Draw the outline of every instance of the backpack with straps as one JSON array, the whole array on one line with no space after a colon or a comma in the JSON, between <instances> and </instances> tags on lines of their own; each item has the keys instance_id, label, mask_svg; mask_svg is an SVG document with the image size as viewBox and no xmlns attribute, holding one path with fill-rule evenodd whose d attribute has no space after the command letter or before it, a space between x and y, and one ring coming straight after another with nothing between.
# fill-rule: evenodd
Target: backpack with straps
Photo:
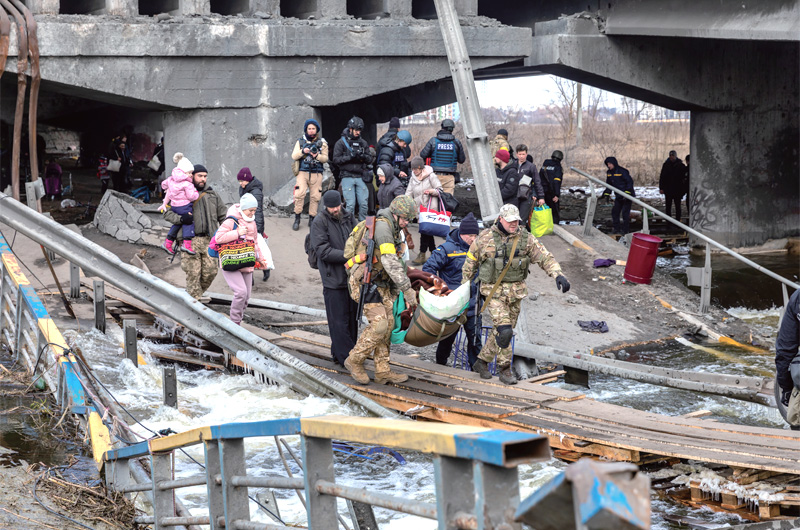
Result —
<instances>
[{"instance_id":1,"label":"backpack with straps","mask_svg":"<svg viewBox=\"0 0 800 530\"><path fill-rule=\"evenodd\" d=\"M304 247L305 251L307 255L308 263L312 269L318 269L317 257L316 248L312 245L310 232L305 236Z\"/></svg>"}]
</instances>

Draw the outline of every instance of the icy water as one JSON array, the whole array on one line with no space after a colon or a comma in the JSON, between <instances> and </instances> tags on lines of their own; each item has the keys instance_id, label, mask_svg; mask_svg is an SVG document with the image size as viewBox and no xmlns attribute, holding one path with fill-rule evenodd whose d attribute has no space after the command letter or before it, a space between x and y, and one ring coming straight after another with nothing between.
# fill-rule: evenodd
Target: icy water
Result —
<instances>
[{"instance_id":1,"label":"icy water","mask_svg":"<svg viewBox=\"0 0 800 530\"><path fill-rule=\"evenodd\" d=\"M96 373L120 401L141 423L132 426L145 439L156 432L168 428L178 432L204 425L331 414L365 415L363 411L335 400L300 396L284 388L264 385L249 376L177 369L179 409L164 407L161 403L161 366L155 362L136 368L122 357L118 339L93 331L78 336L77 341ZM678 415L702 409L711 410L713 419L739 424L784 427L776 409L715 396L707 396L609 377L591 375L591 389L568 387L600 401L671 415ZM434 503L433 461L427 456L414 453L402 453L408 464L401 465L387 455L371 460L337 457L337 482ZM699 351L674 342L630 352L629 360L650 364L731 374L760 374L771 370L772 358L714 345L709 351ZM249 471L252 475L286 474L273 438L259 438L246 442ZM679 528L663 520L663 514L688 515L711 522L741 523L738 517L682 507L653 495L653 528L660 530ZM523 499L567 467L563 462L553 460L520 468L521 495ZM383 530L411 529L420 530L435 528L435 522L376 508L376 515ZM276 491L281 518L287 523L305 524L305 511L294 492ZM200 474L203 469L192 459L202 462L202 446L197 445L177 454L176 479ZM179 490L184 504L197 515L204 514L205 487L196 487ZM770 332L777 326L777 311L739 311L737 316L747 316ZM300 455L299 437L285 437L295 454ZM251 510L255 520L270 522L252 501ZM292 472L299 475L299 466L287 455ZM340 500L340 511L348 521L345 503Z\"/></svg>"}]
</instances>

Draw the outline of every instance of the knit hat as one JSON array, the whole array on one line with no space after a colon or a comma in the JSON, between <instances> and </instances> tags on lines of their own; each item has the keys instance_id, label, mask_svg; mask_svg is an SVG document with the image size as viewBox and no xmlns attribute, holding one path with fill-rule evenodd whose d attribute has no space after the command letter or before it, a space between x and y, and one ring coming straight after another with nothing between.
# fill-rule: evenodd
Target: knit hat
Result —
<instances>
[{"instance_id":1,"label":"knit hat","mask_svg":"<svg viewBox=\"0 0 800 530\"><path fill-rule=\"evenodd\" d=\"M208 173L208 171L205 166L204 166L200 164L195 164L194 167L193 174L200 173Z\"/></svg>"},{"instance_id":2,"label":"knit hat","mask_svg":"<svg viewBox=\"0 0 800 530\"><path fill-rule=\"evenodd\" d=\"M323 194L322 199L323 205L327 208L336 208L342 204L341 200L341 196L339 191L331 189L327 191Z\"/></svg>"},{"instance_id":3,"label":"knit hat","mask_svg":"<svg viewBox=\"0 0 800 530\"><path fill-rule=\"evenodd\" d=\"M477 221L472 212L469 212L462 220L459 229L460 234L463 235L478 234L480 230Z\"/></svg>"},{"instance_id":4,"label":"knit hat","mask_svg":"<svg viewBox=\"0 0 800 530\"><path fill-rule=\"evenodd\" d=\"M411 158L410 165L411 169L414 169L423 168L425 164L422 158L418 156Z\"/></svg>"},{"instance_id":5,"label":"knit hat","mask_svg":"<svg viewBox=\"0 0 800 530\"><path fill-rule=\"evenodd\" d=\"M499 159L505 163L508 163L510 159L510 152L504 149L500 149L495 152L494 157L495 157Z\"/></svg>"},{"instance_id":6,"label":"knit hat","mask_svg":"<svg viewBox=\"0 0 800 530\"><path fill-rule=\"evenodd\" d=\"M238 172L237 176L237 180L249 182L253 180L254 178L249 168L248 167L244 167Z\"/></svg>"},{"instance_id":7,"label":"knit hat","mask_svg":"<svg viewBox=\"0 0 800 530\"><path fill-rule=\"evenodd\" d=\"M249 193L245 193L240 197L239 206L241 211L245 210L258 207L258 201L253 195Z\"/></svg>"},{"instance_id":8,"label":"knit hat","mask_svg":"<svg viewBox=\"0 0 800 530\"><path fill-rule=\"evenodd\" d=\"M312 118L313 119L307 119L304 124L304 134L308 133L307 132L308 125L312 124L316 126L318 135L321 129L320 125L318 121Z\"/></svg>"},{"instance_id":9,"label":"knit hat","mask_svg":"<svg viewBox=\"0 0 800 530\"><path fill-rule=\"evenodd\" d=\"M389 128L398 129L399 129L400 125L400 119L397 117L392 117L389 122Z\"/></svg>"},{"instance_id":10,"label":"knit hat","mask_svg":"<svg viewBox=\"0 0 800 530\"><path fill-rule=\"evenodd\" d=\"M507 138L509 133L508 132L507 130L503 128L504 129L499 129L497 133L499 135L505 136Z\"/></svg>"},{"instance_id":11,"label":"knit hat","mask_svg":"<svg viewBox=\"0 0 800 530\"><path fill-rule=\"evenodd\" d=\"M188 174L192 174L194 170L194 167L190 161L181 153L179 152L174 154L173 158L173 162L177 164L178 169Z\"/></svg>"}]
</instances>

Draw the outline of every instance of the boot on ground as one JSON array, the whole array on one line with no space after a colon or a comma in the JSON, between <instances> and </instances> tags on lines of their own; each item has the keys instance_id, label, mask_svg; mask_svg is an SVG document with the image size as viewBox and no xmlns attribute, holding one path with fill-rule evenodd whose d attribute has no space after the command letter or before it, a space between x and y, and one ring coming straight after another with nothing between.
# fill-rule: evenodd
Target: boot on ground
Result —
<instances>
[{"instance_id":1,"label":"boot on ground","mask_svg":"<svg viewBox=\"0 0 800 530\"><path fill-rule=\"evenodd\" d=\"M271 270L269 269L265 269L263 272L263 276L262 281L266 282L267 281L269 280Z\"/></svg>"},{"instance_id":2,"label":"boot on ground","mask_svg":"<svg viewBox=\"0 0 800 530\"><path fill-rule=\"evenodd\" d=\"M499 378L501 382L507 385L513 385L518 383L516 376L512 372L511 366L508 366L500 371Z\"/></svg>"},{"instance_id":3,"label":"boot on ground","mask_svg":"<svg viewBox=\"0 0 800 530\"><path fill-rule=\"evenodd\" d=\"M369 384L370 380L368 375L364 369L363 365L363 361L359 363L360 362L353 361L351 357L348 357L344 363L344 367L349 371L351 376L356 382L360 384L365 385Z\"/></svg>"},{"instance_id":4,"label":"boot on ground","mask_svg":"<svg viewBox=\"0 0 800 530\"><path fill-rule=\"evenodd\" d=\"M291 229L294 231L298 231L300 227L301 218L301 214L295 214L295 219Z\"/></svg>"},{"instance_id":5,"label":"boot on ground","mask_svg":"<svg viewBox=\"0 0 800 530\"><path fill-rule=\"evenodd\" d=\"M374 379L375 383L379 384L396 383L400 383L404 382L408 380L408 376L404 374L393 372L390 370L386 372L376 372Z\"/></svg>"},{"instance_id":6,"label":"boot on ground","mask_svg":"<svg viewBox=\"0 0 800 530\"><path fill-rule=\"evenodd\" d=\"M181 251L186 252L191 255L195 255L196 253L193 249L192 242L188 239L184 239L180 248Z\"/></svg>"},{"instance_id":7,"label":"boot on ground","mask_svg":"<svg viewBox=\"0 0 800 530\"><path fill-rule=\"evenodd\" d=\"M417 265L423 265L426 261L426 252L421 251L417 256L412 262L412 264Z\"/></svg>"},{"instance_id":8,"label":"boot on ground","mask_svg":"<svg viewBox=\"0 0 800 530\"><path fill-rule=\"evenodd\" d=\"M479 374L482 379L491 379L492 375L490 371L487 363L481 359L478 359L472 367L473 371Z\"/></svg>"},{"instance_id":9,"label":"boot on ground","mask_svg":"<svg viewBox=\"0 0 800 530\"><path fill-rule=\"evenodd\" d=\"M162 245L162 247L168 254L173 255L176 253L174 246L175 245L175 241L170 239L166 239Z\"/></svg>"}]
</instances>

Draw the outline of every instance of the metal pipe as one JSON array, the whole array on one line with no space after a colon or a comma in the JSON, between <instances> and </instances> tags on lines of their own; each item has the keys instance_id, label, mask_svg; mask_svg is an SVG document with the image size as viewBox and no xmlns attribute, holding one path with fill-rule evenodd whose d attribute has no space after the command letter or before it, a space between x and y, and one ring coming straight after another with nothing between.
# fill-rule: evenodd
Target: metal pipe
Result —
<instances>
[{"instance_id":1,"label":"metal pipe","mask_svg":"<svg viewBox=\"0 0 800 530\"><path fill-rule=\"evenodd\" d=\"M335 395L359 405L375 415L398 419L398 415L348 387L332 379L320 370L307 364L196 301L184 291L132 265L122 262L116 255L46 217L33 211L0 192L0 201L5 201L0 208L0 221L40 244L45 244L56 253L81 266L87 275L101 278L161 313L169 315L184 326L223 348L235 353L258 352L257 356L264 361L270 360L286 369L282 374L273 369L269 377L283 382L298 392L323 396Z\"/></svg>"},{"instance_id":2,"label":"metal pipe","mask_svg":"<svg viewBox=\"0 0 800 530\"><path fill-rule=\"evenodd\" d=\"M150 482L151 488L143 492L152 506L153 504L152 486L151 477L139 460L131 458L129 467L131 475L135 481L142 483L146 483ZM177 515L183 517L190 517L192 516L188 509L184 506L180 500L176 497L175 500L175 510ZM195 525L190 525L186 530L201 530ZM181 526L180 528L185 528Z\"/></svg>"},{"instance_id":3,"label":"metal pipe","mask_svg":"<svg viewBox=\"0 0 800 530\"><path fill-rule=\"evenodd\" d=\"M301 478L293 478L276 476L272 477L238 476L233 476L230 481L233 486L240 487L255 487L281 489L291 489L295 490L304 488L304 480Z\"/></svg>"},{"instance_id":4,"label":"metal pipe","mask_svg":"<svg viewBox=\"0 0 800 530\"><path fill-rule=\"evenodd\" d=\"M742 262L796 290L800 290L800 285L785 278L767 269L748 259L734 251L677 220L654 208L640 200L627 194L611 185L603 182L599 179L580 170L570 166L571 170L583 176L588 179L616 192L617 196L621 196L630 201L646 209L651 211L656 215L681 228L691 234L727 253Z\"/></svg>"},{"instance_id":5,"label":"metal pipe","mask_svg":"<svg viewBox=\"0 0 800 530\"><path fill-rule=\"evenodd\" d=\"M183 479L179 479L167 481L161 481L155 486L160 490L176 489L186 487L205 485L207 484L207 479L205 475L201 476L189 477Z\"/></svg>"},{"instance_id":6,"label":"metal pipe","mask_svg":"<svg viewBox=\"0 0 800 530\"><path fill-rule=\"evenodd\" d=\"M27 28L28 50L30 56L31 72L31 79L28 116L30 164L31 168L31 180L35 181L39 179L38 158L37 121L39 88L41 83L41 78L39 64L39 51L37 31L37 24L31 12L21 0L12 0L17 9L23 14ZM38 210L41 210L41 199L37 199Z\"/></svg>"},{"instance_id":7,"label":"metal pipe","mask_svg":"<svg viewBox=\"0 0 800 530\"><path fill-rule=\"evenodd\" d=\"M327 312L323 310L268 300L254 299L248 299L248 307L271 309L300 314L327 319ZM233 296L220 293L206 292L205 295L211 298L211 303L220 303L229 304L233 301Z\"/></svg>"},{"instance_id":8,"label":"metal pipe","mask_svg":"<svg viewBox=\"0 0 800 530\"><path fill-rule=\"evenodd\" d=\"M436 10L457 98L466 140L466 146L471 160L473 176L483 220L487 221L495 219L502 204L502 200L497 182L495 169L488 143L488 138L478 98L470 59L453 0L433 0Z\"/></svg>"},{"instance_id":9,"label":"metal pipe","mask_svg":"<svg viewBox=\"0 0 800 530\"><path fill-rule=\"evenodd\" d=\"M210 525L210 516L183 516L181 517L161 517L159 520L159 525L163 526L196 525Z\"/></svg>"},{"instance_id":10,"label":"metal pipe","mask_svg":"<svg viewBox=\"0 0 800 530\"><path fill-rule=\"evenodd\" d=\"M413 515L430 519L437 519L437 509L435 504L411 500L384 494L370 492L365 489L340 485L329 481L322 480L318 480L315 484L316 491L323 494L330 495Z\"/></svg>"},{"instance_id":11,"label":"metal pipe","mask_svg":"<svg viewBox=\"0 0 800 530\"><path fill-rule=\"evenodd\" d=\"M267 523L262 523L250 521L235 520L232 525L234 529L241 530L297 530L297 527L288 527L283 525L279 525Z\"/></svg>"},{"instance_id":12,"label":"metal pipe","mask_svg":"<svg viewBox=\"0 0 800 530\"><path fill-rule=\"evenodd\" d=\"M152 486L153 486L152 482L147 482L143 483L139 483L119 488L116 490L122 493L126 493L143 492L152 490Z\"/></svg>"},{"instance_id":13,"label":"metal pipe","mask_svg":"<svg viewBox=\"0 0 800 530\"><path fill-rule=\"evenodd\" d=\"M19 171L22 125L27 82L26 78L28 47L28 39L24 19L16 8L7 0L0 0L0 4L14 19L17 26L18 51L17 64L17 94L13 132L12 159L12 195L18 202L20 199L20 178Z\"/></svg>"}]
</instances>

